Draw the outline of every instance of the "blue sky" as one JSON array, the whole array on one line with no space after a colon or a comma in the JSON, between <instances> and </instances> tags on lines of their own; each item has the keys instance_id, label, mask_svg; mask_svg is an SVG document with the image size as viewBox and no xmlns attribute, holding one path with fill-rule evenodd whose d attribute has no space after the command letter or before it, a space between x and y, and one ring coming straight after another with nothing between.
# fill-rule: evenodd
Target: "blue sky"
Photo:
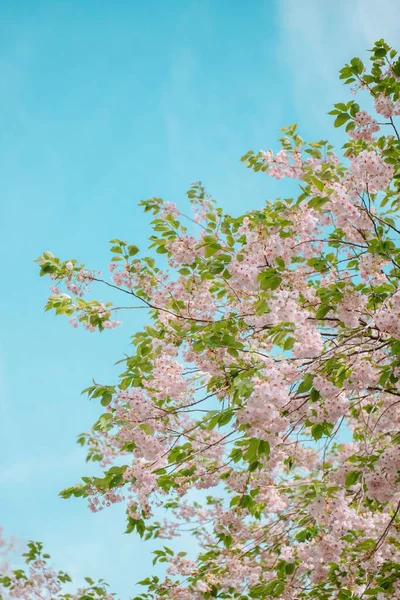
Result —
<instances>
[{"instance_id":1,"label":"blue sky","mask_svg":"<svg viewBox=\"0 0 400 600\"><path fill-rule=\"evenodd\" d=\"M2 273L0 349L0 521L17 537L44 540L57 565L80 578L85 574L104 577L123 598L128 598L135 582L151 571L150 547L122 534L125 520L119 506L92 516L82 500L61 501L56 494L91 470L75 443L76 435L90 426L100 409L79 394L93 379L112 384L117 371L113 365L129 347L129 335L140 328L142 315L134 315L121 329L99 335L73 330L66 321L43 312L49 282L39 279L33 259L47 249L64 258L78 258L91 267L107 268L109 239L119 236L143 247L149 230L136 202L157 195L181 205L190 182L201 179L226 210L236 214L286 192L282 184L248 172L238 160L247 150L275 147L279 127L298 121L301 134L308 139L327 138L340 145L341 133L331 129L331 118L326 115L333 102L342 101L348 94L337 79L337 70L353 55L367 56L365 51L380 37L399 47L400 1L390 0L383 5L371 0L251 0L107 0L0 0L0 160Z\"/></svg>"}]
</instances>

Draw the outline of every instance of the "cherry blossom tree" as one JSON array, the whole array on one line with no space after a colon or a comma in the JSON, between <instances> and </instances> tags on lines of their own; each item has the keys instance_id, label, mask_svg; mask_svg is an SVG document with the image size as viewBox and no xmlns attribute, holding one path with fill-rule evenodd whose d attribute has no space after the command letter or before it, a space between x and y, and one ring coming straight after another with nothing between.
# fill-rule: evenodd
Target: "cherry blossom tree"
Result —
<instances>
[{"instance_id":1,"label":"cherry blossom tree","mask_svg":"<svg viewBox=\"0 0 400 600\"><path fill-rule=\"evenodd\" d=\"M71 577L63 571L55 571L49 564L50 555L43 552L43 545L39 542L29 542L23 554L19 556L20 545L17 540L11 539L7 540L3 535L2 529L0 527L0 599L5 600L16 598L23 600L113 600L114 596L107 591L107 584L102 580L96 582L89 578L85 578L87 584L77 589L75 593L69 593L66 588L71 586ZM23 562L27 565L27 569L23 569Z\"/></svg>"},{"instance_id":2,"label":"cherry blossom tree","mask_svg":"<svg viewBox=\"0 0 400 600\"><path fill-rule=\"evenodd\" d=\"M133 336L133 353L122 360L119 381L95 383L85 390L90 398L98 398L105 410L89 433L80 435L77 442L88 447L88 460L100 463L104 476L83 477L81 482L61 492L62 497L84 497L94 513L118 502L126 505L127 531L162 542L154 561L166 563L165 577L148 576L137 599L195 600L216 598L400 600L400 260L398 211L400 180L400 140L395 118L400 115L400 58L382 39L371 49L371 69L356 57L340 71L340 78L356 92L368 96L376 116L360 108L355 99L333 106L334 127L344 127L348 135L341 161L328 141L305 143L294 125L284 128L279 152L249 152L241 159L249 169L280 179L299 180L299 197L265 203L265 207L234 218L220 209L199 182L188 191L194 215L184 216L176 205L156 198L140 202L145 211L153 215L149 257L121 239L112 240L109 277L73 259L63 261L47 251L38 259L41 275L49 275L53 283L46 309L67 317L72 326L100 332L121 325L123 310L145 308L149 324ZM162 544L191 530L199 554L190 556ZM96 288L121 293L121 305L90 299Z\"/></svg>"}]
</instances>

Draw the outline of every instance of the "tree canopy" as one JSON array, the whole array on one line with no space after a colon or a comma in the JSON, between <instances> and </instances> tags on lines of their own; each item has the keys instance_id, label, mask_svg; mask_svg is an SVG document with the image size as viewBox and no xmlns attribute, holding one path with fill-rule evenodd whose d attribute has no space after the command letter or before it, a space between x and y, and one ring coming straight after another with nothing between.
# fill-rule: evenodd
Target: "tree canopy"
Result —
<instances>
[{"instance_id":1,"label":"tree canopy","mask_svg":"<svg viewBox=\"0 0 400 600\"><path fill-rule=\"evenodd\" d=\"M84 391L105 408L90 432L79 435L78 443L87 447L87 460L100 463L104 475L88 477L61 492L62 498L83 497L94 513L118 502L126 506L127 532L161 540L153 561L165 563L165 578L149 574L137 599L197 600L215 598L381 600L400 598L400 259L398 209L400 181L400 140L395 118L400 115L400 58L382 39L371 49L369 66L356 57L340 71L340 77L356 94L370 96L376 115L362 109L355 99L333 105L334 127L344 127L348 135L340 158L326 140L305 143L294 124L283 129L280 151L247 152L241 159L248 168L279 179L290 178L299 181L298 197L268 201L264 207L234 218L222 210L199 182L187 192L194 212L186 217L175 204L154 198L139 203L152 217L149 256L125 240L112 239L109 277L75 259L61 260L48 251L37 259L41 276L49 276L53 283L46 309L67 317L72 326L100 332L121 325L123 310L146 308L148 323L132 337L133 352L121 360L121 374L117 382L95 382ZM88 589L63 596L64 574L47 576L41 546L30 543L29 572L9 570L0 581L11 598L111 598L103 585L88 580ZM174 553L168 541L191 532L198 554ZM111 288L121 294L121 306L93 299L90 294Z\"/></svg>"}]
</instances>

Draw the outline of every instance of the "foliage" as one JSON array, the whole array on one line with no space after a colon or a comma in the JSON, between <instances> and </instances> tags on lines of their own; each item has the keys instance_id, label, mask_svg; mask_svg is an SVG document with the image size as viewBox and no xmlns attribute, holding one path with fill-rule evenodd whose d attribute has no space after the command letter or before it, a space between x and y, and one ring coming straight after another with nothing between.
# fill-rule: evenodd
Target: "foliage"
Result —
<instances>
[{"instance_id":1,"label":"foliage","mask_svg":"<svg viewBox=\"0 0 400 600\"><path fill-rule=\"evenodd\" d=\"M24 600L55 600L113 600L114 596L107 591L107 584L102 580L95 582L90 577L85 578L86 584L74 593L68 593L66 590L71 582L70 576L62 571L54 571L49 563L50 555L43 552L43 545L39 542L29 542L25 552L22 556L28 568L11 568L11 563L15 563L15 548L12 542L5 540L0 534L0 547L2 560L0 578L0 600L7 600L15 597Z\"/></svg>"},{"instance_id":2,"label":"foliage","mask_svg":"<svg viewBox=\"0 0 400 600\"><path fill-rule=\"evenodd\" d=\"M340 77L356 91L370 93L380 122L352 101L333 105L334 125L348 132L342 163L327 141L305 143L294 125L284 128L280 152L248 152L242 159L248 168L280 179L288 177L299 180L299 197L267 202L264 209L250 211L237 218L223 212L198 182L187 192L195 214L185 218L175 205L155 198L140 203L152 216L151 256L142 256L137 247L119 239L112 240L111 281L75 260L63 261L46 251L38 260L41 274L54 280L46 309L68 316L72 325L101 331L121 324L113 317L124 309L86 298L95 285L115 288L136 307L147 307L150 323L132 337L133 353L121 361L123 371L117 383L95 383L85 391L90 398L98 398L105 410L92 429L77 440L88 447L88 459L102 463L103 477L86 477L60 495L86 497L92 512L116 502L126 503L127 530L146 538L173 539L189 527L201 550L192 559L165 546L155 552L155 560L168 566L165 578L150 577L141 582L146 590L136 599L270 598L295 599L382 600L400 598L400 484L400 320L400 259L398 213L400 172L400 141L394 118L400 114L400 58L382 39L371 50L371 70L356 57L342 69ZM158 506L169 510L170 518L159 523L153 515ZM205 503L191 501L193 490L208 490ZM153 256L165 255L170 268L163 270Z\"/></svg>"}]
</instances>

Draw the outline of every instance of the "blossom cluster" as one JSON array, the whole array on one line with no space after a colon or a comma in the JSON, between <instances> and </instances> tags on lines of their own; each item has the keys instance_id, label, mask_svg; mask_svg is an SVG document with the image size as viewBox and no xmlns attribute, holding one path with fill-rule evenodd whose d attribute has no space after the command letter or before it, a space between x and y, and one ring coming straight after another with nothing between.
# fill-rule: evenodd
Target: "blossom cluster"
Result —
<instances>
[{"instance_id":1,"label":"blossom cluster","mask_svg":"<svg viewBox=\"0 0 400 600\"><path fill-rule=\"evenodd\" d=\"M400 62L395 51L380 40L373 49L371 74L357 58L343 69L341 77L372 94L377 113L390 121L384 123L352 103L335 105L335 126L346 126L345 160L342 164L327 141L305 143L294 126L285 128L280 151L248 152L243 159L248 167L276 178L299 180L299 197L276 201L236 218L222 212L198 182L187 192L195 213L188 221L174 204L155 198L141 203L154 217L149 256L140 256L138 247L113 239L110 282L99 275L89 277L91 283L115 288L133 301L131 308L147 308L150 324L133 336L133 352L123 360L124 370L116 385L95 384L86 390L91 398L99 398L105 411L80 443L88 443L88 459L99 461L104 468L103 477L88 477L62 492L63 497L86 497L93 512L121 502L127 509L127 530L148 538L173 539L190 529L200 550L194 558L166 547L155 552L155 560L167 563L165 579L147 578L142 599L200 600L204 598L355 599L387 600L400 598L400 462L399 458L400 390L400 261L398 211L400 184L400 139L394 118L399 114ZM39 259L40 269L77 296L63 301L61 292L50 300L50 307L92 330L112 328L111 304L85 300L86 291L79 285L85 266L63 262L46 253ZM165 255L170 269L161 268L154 256ZM156 520L164 509L168 517Z\"/></svg>"}]
</instances>

